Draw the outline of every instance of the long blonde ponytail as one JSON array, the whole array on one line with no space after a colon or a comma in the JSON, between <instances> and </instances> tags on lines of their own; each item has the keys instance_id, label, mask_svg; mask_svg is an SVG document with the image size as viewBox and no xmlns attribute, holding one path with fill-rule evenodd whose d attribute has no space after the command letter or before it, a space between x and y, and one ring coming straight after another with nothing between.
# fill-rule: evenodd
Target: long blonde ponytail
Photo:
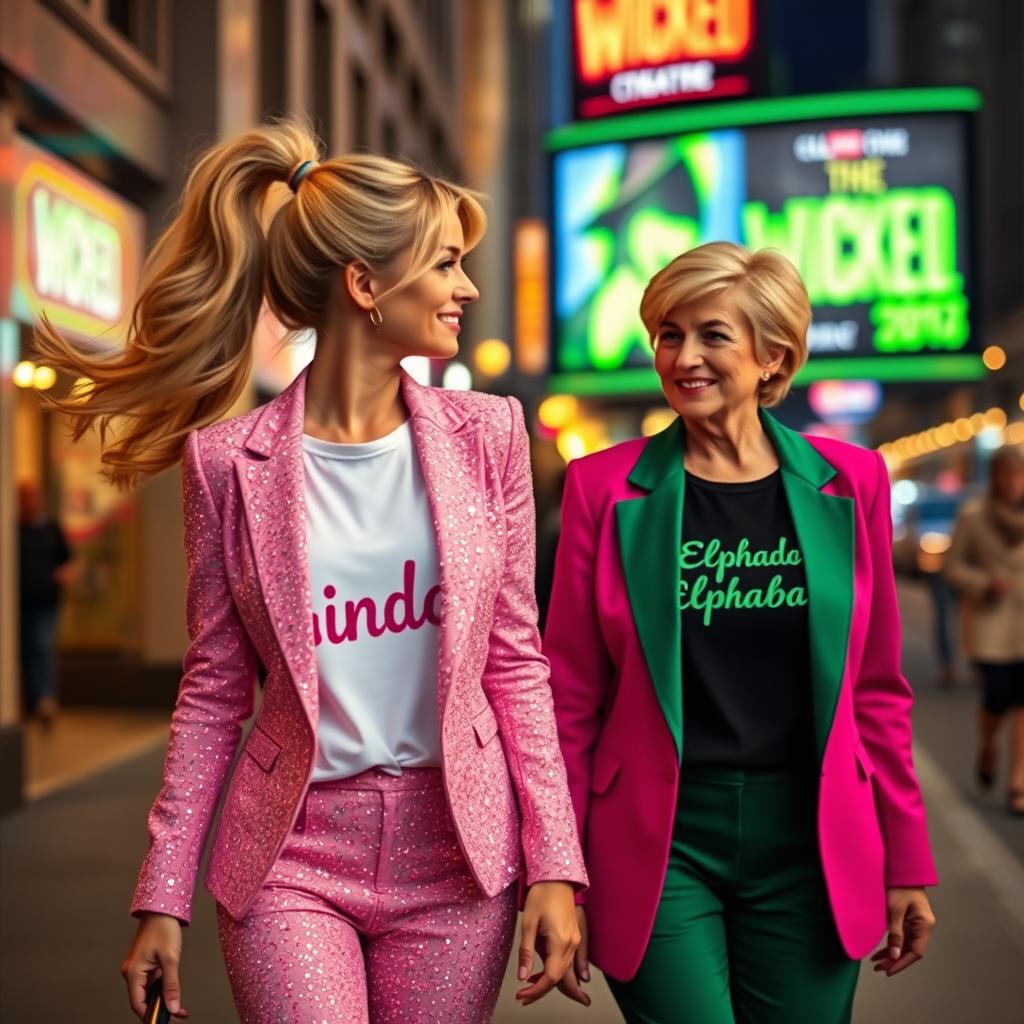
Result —
<instances>
[{"instance_id":1,"label":"long blonde ponytail","mask_svg":"<svg viewBox=\"0 0 1024 1024\"><path fill-rule=\"evenodd\" d=\"M475 193L430 176L404 163L369 154L343 156L315 166L304 177L295 197L278 209L266 234L261 220L270 185L286 181L299 163L319 157L316 138L304 123L290 120L253 130L208 150L191 173L176 218L156 243L147 260L124 351L111 356L90 354L70 343L43 316L35 332L39 360L91 383L62 400L44 394L48 402L69 416L72 437L77 441L98 421L104 475L124 488L177 462L187 433L222 416L242 392L251 370L253 334L264 298L288 329L316 328L325 310L337 269L356 258L378 268L408 246L413 246L410 268L396 288L428 269L447 208L455 211L463 225L467 249L476 244L485 229L485 216Z\"/></svg>"}]
</instances>

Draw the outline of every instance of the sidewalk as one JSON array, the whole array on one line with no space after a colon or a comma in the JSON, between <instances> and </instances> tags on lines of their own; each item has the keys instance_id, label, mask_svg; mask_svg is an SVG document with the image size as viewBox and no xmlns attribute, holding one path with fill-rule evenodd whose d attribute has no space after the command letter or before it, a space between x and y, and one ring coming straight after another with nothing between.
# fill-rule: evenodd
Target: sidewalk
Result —
<instances>
[{"instance_id":1,"label":"sidewalk","mask_svg":"<svg viewBox=\"0 0 1024 1024\"><path fill-rule=\"evenodd\" d=\"M0 1020L17 1024L73 1019L81 1024L130 1021L118 968L134 927L127 914L135 874L144 852L146 810L159 785L161 753L157 750L34 803L0 821ZM1024 962L1024 866L1001 833L1012 840L1024 832L1020 822L1005 822L995 807L963 795L961 763L973 739L970 692L943 694L922 682L918 697L918 769L925 792L942 883L933 895L939 922L928 959L893 980L872 974L866 964L854 1014L857 1024L1004 1024L1024 1017L1021 1011L1021 966ZM227 1024L235 1019L217 944L212 899L201 890L192 927L187 930L183 976L187 1002L195 1024ZM514 1004L515 981L510 971L495 1020L543 1023L579 1020L602 1024L621 1021L601 981L590 984L595 1006L586 1011L556 993L528 1010ZM914 594L905 597L908 639L921 632ZM922 651L908 641L908 666L926 673ZM61 1014L71 995L74 1012Z\"/></svg>"}]
</instances>

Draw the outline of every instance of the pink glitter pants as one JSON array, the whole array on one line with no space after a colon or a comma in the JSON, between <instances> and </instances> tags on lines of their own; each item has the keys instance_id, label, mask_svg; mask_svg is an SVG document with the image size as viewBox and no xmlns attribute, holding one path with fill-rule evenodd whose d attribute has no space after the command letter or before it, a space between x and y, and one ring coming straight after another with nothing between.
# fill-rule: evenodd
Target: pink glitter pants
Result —
<instances>
[{"instance_id":1,"label":"pink glitter pants","mask_svg":"<svg viewBox=\"0 0 1024 1024\"><path fill-rule=\"evenodd\" d=\"M439 769L409 769L397 778L374 769L350 779L311 786L295 827L249 913L240 923L218 907L221 943L239 1017L244 1024L483 1024L491 1019L512 944L516 912L514 885L492 899L481 894L462 855L448 810Z\"/></svg>"}]
</instances>

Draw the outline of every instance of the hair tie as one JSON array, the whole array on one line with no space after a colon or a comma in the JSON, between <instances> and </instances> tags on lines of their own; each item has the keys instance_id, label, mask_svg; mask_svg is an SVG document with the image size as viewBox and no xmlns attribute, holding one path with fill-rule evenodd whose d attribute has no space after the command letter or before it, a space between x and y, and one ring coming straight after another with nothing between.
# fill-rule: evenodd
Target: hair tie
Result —
<instances>
[{"instance_id":1,"label":"hair tie","mask_svg":"<svg viewBox=\"0 0 1024 1024\"><path fill-rule=\"evenodd\" d=\"M303 179L313 167L317 166L317 161L313 160L304 160L293 171L290 175L287 182L288 186L293 193L297 193L298 187Z\"/></svg>"}]
</instances>

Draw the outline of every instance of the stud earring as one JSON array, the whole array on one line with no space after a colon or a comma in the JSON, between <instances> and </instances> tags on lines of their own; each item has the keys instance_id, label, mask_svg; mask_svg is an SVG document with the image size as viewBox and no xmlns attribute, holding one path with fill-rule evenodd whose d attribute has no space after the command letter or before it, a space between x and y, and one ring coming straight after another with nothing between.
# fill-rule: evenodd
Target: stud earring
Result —
<instances>
[{"instance_id":1,"label":"stud earring","mask_svg":"<svg viewBox=\"0 0 1024 1024\"><path fill-rule=\"evenodd\" d=\"M770 380L773 374L767 370L762 374L762 379L765 383Z\"/></svg>"},{"instance_id":2,"label":"stud earring","mask_svg":"<svg viewBox=\"0 0 1024 1024\"><path fill-rule=\"evenodd\" d=\"M383 323L383 318L381 313L375 305L369 312L369 318L374 327L379 330Z\"/></svg>"}]
</instances>

